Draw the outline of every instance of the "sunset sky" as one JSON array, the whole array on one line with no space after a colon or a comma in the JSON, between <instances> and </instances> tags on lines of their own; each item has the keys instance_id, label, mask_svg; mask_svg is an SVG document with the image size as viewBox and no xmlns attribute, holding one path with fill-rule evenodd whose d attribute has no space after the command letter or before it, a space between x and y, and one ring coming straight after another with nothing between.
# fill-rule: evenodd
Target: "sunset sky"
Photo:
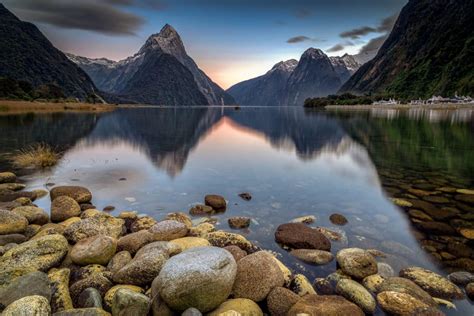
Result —
<instances>
[{"instance_id":1,"label":"sunset sky","mask_svg":"<svg viewBox=\"0 0 474 316\"><path fill-rule=\"evenodd\" d=\"M64 51L87 57L105 57L116 61L135 54L150 34L156 33L168 22L181 34L188 53L212 79L224 88L246 79L263 74L279 61L293 58L298 59L302 52L310 47L320 48L330 55L355 54L366 46L372 47L380 44L392 26L398 13L407 0L315 0L311 1L253 0L157 0L3 0L4 5L22 19L36 24L56 47Z\"/></svg>"}]
</instances>

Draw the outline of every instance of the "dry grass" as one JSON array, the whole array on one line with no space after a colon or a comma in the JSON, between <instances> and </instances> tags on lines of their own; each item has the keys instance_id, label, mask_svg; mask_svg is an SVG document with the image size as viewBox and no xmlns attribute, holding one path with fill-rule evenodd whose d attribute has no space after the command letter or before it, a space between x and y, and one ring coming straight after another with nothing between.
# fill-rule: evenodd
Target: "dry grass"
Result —
<instances>
[{"instance_id":1,"label":"dry grass","mask_svg":"<svg viewBox=\"0 0 474 316\"><path fill-rule=\"evenodd\" d=\"M57 164L60 157L60 153L56 151L50 146L46 144L35 144L23 149L19 150L18 152L12 155L10 159L12 164L16 168L44 168L51 167Z\"/></svg>"},{"instance_id":2,"label":"dry grass","mask_svg":"<svg viewBox=\"0 0 474 316\"><path fill-rule=\"evenodd\" d=\"M68 112L89 112L93 113L98 112L106 112L115 110L116 106L107 104L93 104L85 103L63 102L59 103L49 102L39 102L0 100L0 115L20 114L29 113L45 113Z\"/></svg>"}]
</instances>

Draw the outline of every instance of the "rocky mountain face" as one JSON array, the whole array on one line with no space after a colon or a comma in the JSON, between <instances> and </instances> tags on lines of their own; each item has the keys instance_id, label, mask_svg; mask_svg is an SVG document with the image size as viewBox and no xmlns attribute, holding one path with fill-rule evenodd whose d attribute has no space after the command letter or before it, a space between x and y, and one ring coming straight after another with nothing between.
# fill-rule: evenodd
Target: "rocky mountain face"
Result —
<instances>
[{"instance_id":1,"label":"rocky mountain face","mask_svg":"<svg viewBox=\"0 0 474 316\"><path fill-rule=\"evenodd\" d=\"M53 84L59 86L63 91L66 96L84 99L93 94L96 89L92 81L84 71L66 57L64 53L54 47L44 35L33 24L21 21L0 3L0 77L5 77L29 82L35 87L45 84Z\"/></svg>"},{"instance_id":2,"label":"rocky mountain face","mask_svg":"<svg viewBox=\"0 0 474 316\"><path fill-rule=\"evenodd\" d=\"M199 105L232 104L236 101L206 75L187 54L183 43L179 35L174 28L166 24L159 33L151 35L136 54L118 62L111 61L104 58L98 59L92 59L71 55L67 56L88 73L99 88L108 93L133 102L142 103L174 105Z\"/></svg>"},{"instance_id":3,"label":"rocky mountain face","mask_svg":"<svg viewBox=\"0 0 474 316\"><path fill-rule=\"evenodd\" d=\"M365 64L345 83L339 92L394 94L399 97L408 98L426 98L434 95L453 96L456 91L460 94L474 94L474 2L470 0L410 0L402 10L396 23L390 35L378 52L375 58Z\"/></svg>"},{"instance_id":4,"label":"rocky mountain face","mask_svg":"<svg viewBox=\"0 0 474 316\"><path fill-rule=\"evenodd\" d=\"M278 63L269 71L264 75L237 84L228 89L227 92L234 97L238 104L245 105L281 106L290 105L302 105L305 99L311 97L324 96L335 93L341 86L361 65L353 57L347 54L341 57L329 57L320 50L315 48L311 48L303 53L299 62L294 59Z\"/></svg>"}]
</instances>

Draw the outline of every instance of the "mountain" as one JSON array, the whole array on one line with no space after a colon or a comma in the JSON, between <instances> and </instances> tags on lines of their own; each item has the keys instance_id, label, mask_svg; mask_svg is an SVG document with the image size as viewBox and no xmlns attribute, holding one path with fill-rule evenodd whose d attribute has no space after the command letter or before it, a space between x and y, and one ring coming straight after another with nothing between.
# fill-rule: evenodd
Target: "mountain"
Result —
<instances>
[{"instance_id":1,"label":"mountain","mask_svg":"<svg viewBox=\"0 0 474 316\"><path fill-rule=\"evenodd\" d=\"M346 54L342 56L329 57L330 61L339 77L342 83L346 82L357 70L361 65L356 59L355 57L351 55Z\"/></svg>"},{"instance_id":2,"label":"mountain","mask_svg":"<svg viewBox=\"0 0 474 316\"><path fill-rule=\"evenodd\" d=\"M20 20L0 3L0 77L5 77L28 82L35 87L46 84L53 84L60 87L65 95L69 97L76 97L84 100L88 95L93 94L96 89L93 83L87 74L67 58L62 52L55 48L47 38L41 33L37 27L30 23L24 22Z\"/></svg>"},{"instance_id":3,"label":"mountain","mask_svg":"<svg viewBox=\"0 0 474 316\"><path fill-rule=\"evenodd\" d=\"M104 58L92 59L69 54L68 57L90 75L92 79L100 89L110 94L139 103L175 105L198 105L231 104L235 103L232 97L211 80L196 64L187 54L183 43L179 35L173 27L166 24L159 33L151 35L136 54L121 61L115 62Z\"/></svg>"},{"instance_id":4,"label":"mountain","mask_svg":"<svg viewBox=\"0 0 474 316\"><path fill-rule=\"evenodd\" d=\"M474 94L474 0L410 0L402 10L396 23L391 33L378 52L375 58L364 65L345 83L339 92L391 94L404 98L425 98L435 95L452 96L457 92L461 94Z\"/></svg>"},{"instance_id":5,"label":"mountain","mask_svg":"<svg viewBox=\"0 0 474 316\"><path fill-rule=\"evenodd\" d=\"M282 95L286 88L287 81L289 77L298 64L298 60L292 59L287 61L282 61L273 66L272 69L263 75L252 79L241 82L229 88L227 91L235 99L238 104L245 105L278 106L284 105L284 95Z\"/></svg>"}]
</instances>

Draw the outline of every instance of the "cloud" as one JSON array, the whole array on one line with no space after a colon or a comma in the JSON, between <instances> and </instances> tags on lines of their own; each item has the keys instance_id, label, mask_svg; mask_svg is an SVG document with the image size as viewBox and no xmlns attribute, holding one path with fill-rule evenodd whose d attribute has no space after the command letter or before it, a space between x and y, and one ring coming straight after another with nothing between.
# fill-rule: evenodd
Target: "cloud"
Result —
<instances>
[{"instance_id":1,"label":"cloud","mask_svg":"<svg viewBox=\"0 0 474 316\"><path fill-rule=\"evenodd\" d=\"M304 42L322 42L326 40L324 40L315 38L311 38L306 36L297 36L289 38L286 42L292 44Z\"/></svg>"},{"instance_id":2,"label":"cloud","mask_svg":"<svg viewBox=\"0 0 474 316\"><path fill-rule=\"evenodd\" d=\"M336 52L344 50L345 46L341 44L337 44L335 45L325 51L329 52Z\"/></svg>"},{"instance_id":3,"label":"cloud","mask_svg":"<svg viewBox=\"0 0 474 316\"><path fill-rule=\"evenodd\" d=\"M392 15L381 20L381 21L377 29L378 32L390 32L393 28L396 22L398 17L398 13L393 15Z\"/></svg>"},{"instance_id":4,"label":"cloud","mask_svg":"<svg viewBox=\"0 0 474 316\"><path fill-rule=\"evenodd\" d=\"M362 26L364 27L357 28L347 31L341 33L340 36L340 37L345 38L357 39L361 37L362 36L375 32L377 32L377 29L367 26Z\"/></svg>"},{"instance_id":5,"label":"cloud","mask_svg":"<svg viewBox=\"0 0 474 316\"><path fill-rule=\"evenodd\" d=\"M308 17L312 16L312 11L308 9L304 8L300 8L296 10L294 14L297 18L302 19L308 18Z\"/></svg>"},{"instance_id":6,"label":"cloud","mask_svg":"<svg viewBox=\"0 0 474 316\"><path fill-rule=\"evenodd\" d=\"M100 0L96 1L92 0L44 0L40 1L36 0L5 0L6 4L14 10L24 20L49 24L61 28L85 30L110 35L134 35L146 21L143 18L130 12L124 11L124 7L133 6L153 6L156 10L160 2L148 0Z\"/></svg>"},{"instance_id":7,"label":"cloud","mask_svg":"<svg viewBox=\"0 0 474 316\"><path fill-rule=\"evenodd\" d=\"M375 55L380 48L388 37L390 35L387 33L383 35L372 39L367 43L367 44L363 46L359 52L359 54L371 54Z\"/></svg>"}]
</instances>

